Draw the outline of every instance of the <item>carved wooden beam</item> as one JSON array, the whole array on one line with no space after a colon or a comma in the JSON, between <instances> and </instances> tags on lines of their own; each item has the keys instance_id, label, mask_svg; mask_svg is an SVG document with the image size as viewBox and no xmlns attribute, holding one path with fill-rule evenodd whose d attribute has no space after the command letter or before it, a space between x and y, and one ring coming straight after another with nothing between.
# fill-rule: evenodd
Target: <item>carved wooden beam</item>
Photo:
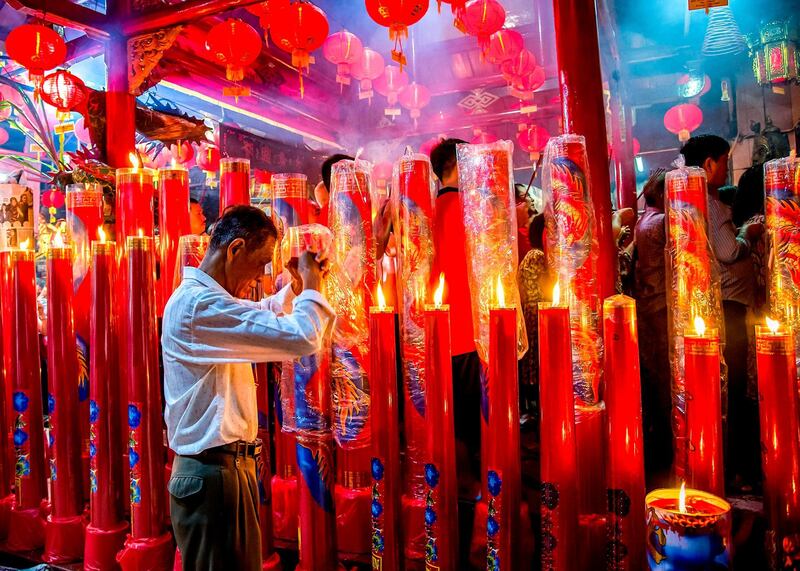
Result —
<instances>
[{"instance_id":1,"label":"carved wooden beam","mask_svg":"<svg viewBox=\"0 0 800 571\"><path fill-rule=\"evenodd\" d=\"M230 10L258 3L263 0L188 0L183 3L147 12L130 19L122 25L123 34L130 36L153 32L159 29L185 23ZM132 3L135 11L136 0Z\"/></svg>"},{"instance_id":2,"label":"carved wooden beam","mask_svg":"<svg viewBox=\"0 0 800 571\"><path fill-rule=\"evenodd\" d=\"M166 50L172 45L182 29L182 26L176 26L149 33L138 35L127 39L128 69L128 76L129 92L134 95L139 95L151 86L147 80L151 72L158 64Z\"/></svg>"},{"instance_id":3,"label":"carved wooden beam","mask_svg":"<svg viewBox=\"0 0 800 571\"><path fill-rule=\"evenodd\" d=\"M109 36L108 32L109 20L105 15L75 3L64 1L30 0L7 0L6 4L23 13L40 18L50 23L65 26L83 31L91 37L98 39L105 39Z\"/></svg>"}]
</instances>

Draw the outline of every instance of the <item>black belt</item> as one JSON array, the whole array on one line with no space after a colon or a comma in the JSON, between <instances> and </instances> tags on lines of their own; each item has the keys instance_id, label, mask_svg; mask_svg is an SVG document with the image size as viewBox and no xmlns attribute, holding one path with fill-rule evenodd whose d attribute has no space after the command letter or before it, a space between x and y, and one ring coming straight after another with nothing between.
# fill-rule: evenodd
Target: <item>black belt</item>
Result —
<instances>
[{"instance_id":1,"label":"black belt","mask_svg":"<svg viewBox=\"0 0 800 571\"><path fill-rule=\"evenodd\" d=\"M242 440L237 441L227 444L207 449L196 456L201 456L213 454L225 454L237 457L251 457L256 458L260 456L262 449L262 443L260 439L250 442L246 442Z\"/></svg>"}]
</instances>

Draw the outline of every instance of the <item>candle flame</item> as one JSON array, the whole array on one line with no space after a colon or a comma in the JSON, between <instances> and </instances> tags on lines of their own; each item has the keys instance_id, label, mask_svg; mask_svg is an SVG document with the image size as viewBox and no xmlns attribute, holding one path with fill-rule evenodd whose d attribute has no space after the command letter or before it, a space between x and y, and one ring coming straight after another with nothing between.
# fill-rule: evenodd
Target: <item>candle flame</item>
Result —
<instances>
[{"instance_id":1,"label":"candle flame","mask_svg":"<svg viewBox=\"0 0 800 571\"><path fill-rule=\"evenodd\" d=\"M30 239L26 239L19 244L19 248L24 251L29 249L30 245Z\"/></svg>"},{"instance_id":2,"label":"candle flame","mask_svg":"<svg viewBox=\"0 0 800 571\"><path fill-rule=\"evenodd\" d=\"M780 325L779 321L771 319L770 317L766 317L766 323L771 333L775 334L778 332Z\"/></svg>"},{"instance_id":3,"label":"candle flame","mask_svg":"<svg viewBox=\"0 0 800 571\"><path fill-rule=\"evenodd\" d=\"M386 306L386 302L381 284L379 283L377 288L377 292L378 306L381 311L385 310Z\"/></svg>"},{"instance_id":4,"label":"candle flame","mask_svg":"<svg viewBox=\"0 0 800 571\"><path fill-rule=\"evenodd\" d=\"M503 284L500 276L498 276L497 281L496 290L497 288L497 301L500 308L505 307L505 298Z\"/></svg>"},{"instance_id":5,"label":"candle flame","mask_svg":"<svg viewBox=\"0 0 800 571\"><path fill-rule=\"evenodd\" d=\"M139 238L143 238L144 236L143 231L140 227L138 230L138 236Z\"/></svg>"},{"instance_id":6,"label":"candle flame","mask_svg":"<svg viewBox=\"0 0 800 571\"><path fill-rule=\"evenodd\" d=\"M434 306L439 309L442 305L445 280L444 273L442 272L439 277L439 283L434 293Z\"/></svg>"},{"instance_id":7,"label":"candle flame","mask_svg":"<svg viewBox=\"0 0 800 571\"><path fill-rule=\"evenodd\" d=\"M700 316L696 316L694 320L694 325L697 335L701 336L705 335L706 327L704 320Z\"/></svg>"},{"instance_id":8,"label":"candle flame","mask_svg":"<svg viewBox=\"0 0 800 571\"><path fill-rule=\"evenodd\" d=\"M62 235L60 228L53 236L51 243L51 247L63 248L65 244Z\"/></svg>"},{"instance_id":9,"label":"candle flame","mask_svg":"<svg viewBox=\"0 0 800 571\"><path fill-rule=\"evenodd\" d=\"M135 152L130 152L129 155L129 160L132 167L136 170L139 168L140 164L137 156Z\"/></svg>"},{"instance_id":10,"label":"candle flame","mask_svg":"<svg viewBox=\"0 0 800 571\"><path fill-rule=\"evenodd\" d=\"M679 509L680 513L687 513L686 506L686 497L685 482L682 482L679 495Z\"/></svg>"},{"instance_id":11,"label":"candle flame","mask_svg":"<svg viewBox=\"0 0 800 571\"><path fill-rule=\"evenodd\" d=\"M107 240L106 234L102 226L98 227L98 236L101 244L102 243L106 243L106 238Z\"/></svg>"},{"instance_id":12,"label":"candle flame","mask_svg":"<svg viewBox=\"0 0 800 571\"><path fill-rule=\"evenodd\" d=\"M553 289L552 300L552 305L558 305L560 301L560 287L558 282L556 282Z\"/></svg>"},{"instance_id":13,"label":"candle flame","mask_svg":"<svg viewBox=\"0 0 800 571\"><path fill-rule=\"evenodd\" d=\"M171 168L174 169L176 168L177 164L177 162L175 158L171 158Z\"/></svg>"}]
</instances>

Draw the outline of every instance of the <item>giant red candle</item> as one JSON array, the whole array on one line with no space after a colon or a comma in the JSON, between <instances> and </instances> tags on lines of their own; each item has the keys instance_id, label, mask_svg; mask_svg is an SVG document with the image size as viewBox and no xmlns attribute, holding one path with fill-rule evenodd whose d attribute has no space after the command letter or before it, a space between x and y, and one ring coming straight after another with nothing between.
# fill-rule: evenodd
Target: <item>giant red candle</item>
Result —
<instances>
[{"instance_id":1,"label":"giant red candle","mask_svg":"<svg viewBox=\"0 0 800 571\"><path fill-rule=\"evenodd\" d=\"M609 571L632 571L643 569L645 565L644 545L645 541L643 515L645 508L645 489L639 356L635 300L623 295L616 295L606 299L603 306L604 336L605 399L607 410L607 448L606 477L608 512L605 552Z\"/></svg>"},{"instance_id":2,"label":"giant red candle","mask_svg":"<svg viewBox=\"0 0 800 571\"><path fill-rule=\"evenodd\" d=\"M73 249L73 285L74 289L73 308L76 340L78 347L78 391L79 397L82 465L82 477L84 493L88 493L89 470L89 361L90 357L89 342L90 329L89 320L91 297L91 279L92 273L91 241L97 238L98 229L103 227L103 189L98 183L81 183L67 186L66 201L67 238Z\"/></svg>"},{"instance_id":3,"label":"giant red candle","mask_svg":"<svg viewBox=\"0 0 800 571\"><path fill-rule=\"evenodd\" d=\"M519 400L517 372L516 308L506 307L502 282L498 278L495 303L489 311L489 360L488 364L489 400L488 435L495 444L489 447L488 470L486 476L488 495L487 542L487 568L508 571L519 567L521 481Z\"/></svg>"},{"instance_id":4,"label":"giant red candle","mask_svg":"<svg viewBox=\"0 0 800 571\"><path fill-rule=\"evenodd\" d=\"M153 238L149 237L131 236L127 241L129 284L126 294L129 315L138 317L127 324L124 369L127 375L128 393L128 412L131 520L132 537L136 539L158 537L163 531L165 519L164 458L161 417L162 413L158 363L158 343L155 311L154 266Z\"/></svg>"},{"instance_id":5,"label":"giant red candle","mask_svg":"<svg viewBox=\"0 0 800 571\"><path fill-rule=\"evenodd\" d=\"M154 230L153 200L155 192L154 184L155 172L151 169L139 167L133 155L131 159L134 166L130 168L121 168L116 170L116 235L118 243L124 243L127 237L138 235L140 229L145 236L153 236Z\"/></svg>"},{"instance_id":6,"label":"giant red candle","mask_svg":"<svg viewBox=\"0 0 800 571\"><path fill-rule=\"evenodd\" d=\"M541 534L542 538L541 567L543 571L573 571L577 569L577 544L578 504L577 499L578 483L572 374L572 362L569 307L560 304L557 290L553 297L553 304L539 303L538 320L539 329L540 389L541 494Z\"/></svg>"},{"instance_id":7,"label":"giant red candle","mask_svg":"<svg viewBox=\"0 0 800 571\"><path fill-rule=\"evenodd\" d=\"M80 516L83 511L83 499L81 473L81 436L78 412L78 365L72 304L73 300L72 247L64 245L61 234L57 233L47 253L47 301L48 305L47 338L48 383L49 387L48 408L51 423L49 438L50 477L52 490L51 513L47 520L44 559L50 563L64 563L81 560L83 552L83 527Z\"/></svg>"},{"instance_id":8,"label":"giant red candle","mask_svg":"<svg viewBox=\"0 0 800 571\"><path fill-rule=\"evenodd\" d=\"M123 433L118 411L122 410L120 387L118 380L117 330L118 322L115 306L115 286L117 271L116 242L105 242L101 231L101 241L94 241L91 246L92 264L90 327L90 344L92 348L90 356L90 507L91 521L86 530L84 565L88 571L100 571L114 567L116 555L123 545L128 526L122 519L123 491L127 482L122 464L119 460Z\"/></svg>"},{"instance_id":9,"label":"giant red candle","mask_svg":"<svg viewBox=\"0 0 800 571\"><path fill-rule=\"evenodd\" d=\"M442 305L443 285L443 274L434 297L434 304L425 306L425 330L426 406L427 444L425 455L428 459L424 465L425 483L425 498L426 568L454 571L458 568L458 488L456 472L453 408L453 390L450 336L450 310L448 305Z\"/></svg>"},{"instance_id":10,"label":"giant red candle","mask_svg":"<svg viewBox=\"0 0 800 571\"><path fill-rule=\"evenodd\" d=\"M719 336L716 329L706 330L705 323L701 317L696 317L695 322L695 331L684 335L686 408L687 454L686 475L687 481L692 488L706 491L718 496L724 495L724 470L722 456L722 433L720 383L720 353Z\"/></svg>"},{"instance_id":11,"label":"giant red candle","mask_svg":"<svg viewBox=\"0 0 800 571\"><path fill-rule=\"evenodd\" d=\"M4 366L6 377L12 384L12 430L15 458L15 483L16 503L10 515L7 548L13 551L24 551L41 548L44 543L44 523L40 511L41 503L47 496L44 462L45 458L41 378L35 278L34 251L25 249L15 249L2 252L6 266L3 297L4 311L3 328L16 334L4 337Z\"/></svg>"},{"instance_id":12,"label":"giant red candle","mask_svg":"<svg viewBox=\"0 0 800 571\"><path fill-rule=\"evenodd\" d=\"M159 258L160 262L159 297L158 313L162 316L164 306L175 288L174 279L177 264L179 240L184 235L191 234L189 208L189 180L188 171L184 168L175 166L171 168L163 168L159 170Z\"/></svg>"},{"instance_id":13,"label":"giant red candle","mask_svg":"<svg viewBox=\"0 0 800 571\"><path fill-rule=\"evenodd\" d=\"M3 317L6 306L4 299L4 289L3 285L8 261L5 252L0 252L0 309L0 349L0 542L7 538L9 512L13 505L14 496L11 492L11 483L13 475L12 468L16 462L12 459L12 455L8 437L10 430L8 403L11 392L7 390L12 380L6 378L4 368L4 338L10 336L2 327Z\"/></svg>"},{"instance_id":14,"label":"giant red candle","mask_svg":"<svg viewBox=\"0 0 800 571\"><path fill-rule=\"evenodd\" d=\"M400 571L402 567L402 550L400 518L402 486L400 464L400 438L399 434L396 337L397 317L393 307L386 307L381 290L378 285L378 306L370 307L370 350L371 370L381 372L372 378L372 414L382 421L373 425L371 470L372 482L372 506L371 515L372 537L372 568L388 571Z\"/></svg>"},{"instance_id":15,"label":"giant red candle","mask_svg":"<svg viewBox=\"0 0 800 571\"><path fill-rule=\"evenodd\" d=\"M800 534L800 430L798 426L798 401L794 343L791 331L781 327L777 321L769 320L767 326L756 325L756 343L761 433L762 464L764 475L764 502L769 524L767 536L767 551L772 569L782 569L784 564L795 556L792 546L796 545Z\"/></svg>"},{"instance_id":16,"label":"giant red candle","mask_svg":"<svg viewBox=\"0 0 800 571\"><path fill-rule=\"evenodd\" d=\"M250 205L250 163L249 159L239 158L225 158L220 160L220 190L219 211L221 216L227 207L235 205Z\"/></svg>"}]
</instances>

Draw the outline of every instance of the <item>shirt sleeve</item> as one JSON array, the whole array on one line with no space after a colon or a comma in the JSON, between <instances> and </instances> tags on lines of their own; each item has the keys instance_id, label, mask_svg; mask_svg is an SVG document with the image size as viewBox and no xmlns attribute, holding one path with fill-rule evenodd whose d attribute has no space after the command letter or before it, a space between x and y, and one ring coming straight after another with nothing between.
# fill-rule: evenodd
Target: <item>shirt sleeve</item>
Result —
<instances>
[{"instance_id":1,"label":"shirt sleeve","mask_svg":"<svg viewBox=\"0 0 800 571\"><path fill-rule=\"evenodd\" d=\"M723 208L710 204L709 215L711 235L710 237L714 252L719 262L725 264L730 264L749 254L750 249L747 240L739 236L731 218L730 213Z\"/></svg>"},{"instance_id":2,"label":"shirt sleeve","mask_svg":"<svg viewBox=\"0 0 800 571\"><path fill-rule=\"evenodd\" d=\"M263 309L236 300L217 292L212 292L199 298L194 305L191 323L191 338L185 349L188 360L197 364L239 363L244 362L270 362L293 359L320 351L333 321L334 312L319 292L307 289L294 299L292 312L280 316L270 309ZM285 302L274 297L261 302L273 308Z\"/></svg>"}]
</instances>

